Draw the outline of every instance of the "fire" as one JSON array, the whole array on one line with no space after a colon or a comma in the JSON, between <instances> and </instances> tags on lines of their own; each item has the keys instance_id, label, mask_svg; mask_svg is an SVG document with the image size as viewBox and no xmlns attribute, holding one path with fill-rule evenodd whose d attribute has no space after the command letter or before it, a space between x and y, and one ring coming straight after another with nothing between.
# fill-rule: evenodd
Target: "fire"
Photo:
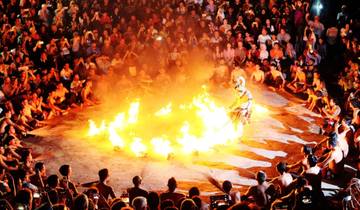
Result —
<instances>
[{"instance_id":1,"label":"fire","mask_svg":"<svg viewBox=\"0 0 360 210\"><path fill-rule=\"evenodd\" d=\"M169 104L162 108L154 114L156 115L154 116L164 116L169 115L172 111L172 103L170 102Z\"/></svg>"},{"instance_id":2,"label":"fire","mask_svg":"<svg viewBox=\"0 0 360 210\"><path fill-rule=\"evenodd\" d=\"M135 138L134 138L132 143L131 144L131 151L138 157L144 156L146 154L147 148L142 142L142 139L137 137Z\"/></svg>"},{"instance_id":3,"label":"fire","mask_svg":"<svg viewBox=\"0 0 360 210\"><path fill-rule=\"evenodd\" d=\"M166 157L173 152L173 148L171 146L171 142L168 140L161 137L156 137L151 140L151 143L153 147L155 154L158 154L162 156Z\"/></svg>"},{"instance_id":4,"label":"fire","mask_svg":"<svg viewBox=\"0 0 360 210\"><path fill-rule=\"evenodd\" d=\"M127 112L121 112L111 121L102 120L99 126L92 120L89 120L89 125L88 136L95 137L101 135L107 137L113 146L120 148L138 157L147 155L159 157L167 157L171 154L190 154L194 152L205 152L210 151L215 147L221 145L229 145L237 143L241 137L243 132L243 125L240 123L233 123L228 114L228 110L222 106L217 105L205 89L204 92L196 96L188 103L177 104L173 102L169 102L164 106L151 114L144 114L142 109L145 107L138 99L131 103ZM253 110L262 114L266 113L267 109L256 104ZM163 118L171 114L172 118Z\"/></svg>"}]
</instances>

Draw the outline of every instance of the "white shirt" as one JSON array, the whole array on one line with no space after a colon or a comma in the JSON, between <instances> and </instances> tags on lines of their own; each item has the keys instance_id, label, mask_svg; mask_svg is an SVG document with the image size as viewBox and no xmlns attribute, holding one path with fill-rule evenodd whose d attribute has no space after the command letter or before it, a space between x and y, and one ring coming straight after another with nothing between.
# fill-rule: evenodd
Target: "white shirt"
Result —
<instances>
[{"instance_id":1,"label":"white shirt","mask_svg":"<svg viewBox=\"0 0 360 210\"><path fill-rule=\"evenodd\" d=\"M321 168L320 167L316 165L317 166L311 167L305 171L306 174L310 174L317 175L320 173Z\"/></svg>"},{"instance_id":2,"label":"white shirt","mask_svg":"<svg viewBox=\"0 0 360 210\"><path fill-rule=\"evenodd\" d=\"M293 179L290 173L288 173L284 172L283 174L278 177L278 181L280 182L283 187L287 187L288 186L292 183Z\"/></svg>"}]
</instances>

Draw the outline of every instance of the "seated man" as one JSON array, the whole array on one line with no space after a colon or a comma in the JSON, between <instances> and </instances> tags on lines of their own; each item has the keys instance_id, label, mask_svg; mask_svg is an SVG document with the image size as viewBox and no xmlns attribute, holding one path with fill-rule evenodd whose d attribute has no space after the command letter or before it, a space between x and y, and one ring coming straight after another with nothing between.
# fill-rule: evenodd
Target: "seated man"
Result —
<instances>
[{"instance_id":1,"label":"seated man","mask_svg":"<svg viewBox=\"0 0 360 210\"><path fill-rule=\"evenodd\" d=\"M324 116L330 120L335 121L337 121L339 116L341 112L341 108L335 103L334 99L330 99L329 104L329 105L324 107L322 110Z\"/></svg>"},{"instance_id":2,"label":"seated man","mask_svg":"<svg viewBox=\"0 0 360 210\"><path fill-rule=\"evenodd\" d=\"M84 104L85 105L95 105L95 101L93 97L92 84L92 82L91 81L87 81L85 84L85 86L82 90L81 93L81 97L82 101Z\"/></svg>"},{"instance_id":3,"label":"seated man","mask_svg":"<svg viewBox=\"0 0 360 210\"><path fill-rule=\"evenodd\" d=\"M289 193L289 194L274 201L271 205L271 209L277 209L280 207L282 210L282 204L285 205L285 203L288 207L287 209L299 210L306 209L321 209L315 207L319 207L316 198L313 191L309 185L307 180L304 178L300 177L295 181L296 188Z\"/></svg>"},{"instance_id":4,"label":"seated man","mask_svg":"<svg viewBox=\"0 0 360 210\"><path fill-rule=\"evenodd\" d=\"M140 187L142 180L140 176L137 176L133 177L132 181L135 187L127 189L127 191L129 195L129 203L132 203L133 199L139 196L143 197L147 197L148 196L148 192L147 191L140 188Z\"/></svg>"},{"instance_id":5,"label":"seated man","mask_svg":"<svg viewBox=\"0 0 360 210\"><path fill-rule=\"evenodd\" d=\"M250 80L258 83L263 83L265 78L265 75L263 71L261 69L260 71L260 66L258 65L256 65L254 70L251 75Z\"/></svg>"},{"instance_id":6,"label":"seated man","mask_svg":"<svg viewBox=\"0 0 360 210\"><path fill-rule=\"evenodd\" d=\"M78 195L78 191L75 184L72 182L71 178L72 170L70 165L62 165L59 169L60 174L64 177L60 180L60 186L64 188L64 189L68 189L71 194L75 197Z\"/></svg>"},{"instance_id":7,"label":"seated man","mask_svg":"<svg viewBox=\"0 0 360 210\"><path fill-rule=\"evenodd\" d=\"M160 195L160 202L162 202L166 200L170 200L174 202L175 205L178 205L180 200L185 197L185 195L180 193L175 192L175 191L177 187L177 183L175 178L173 177L169 179L168 182L167 187L168 185L168 191L161 194Z\"/></svg>"},{"instance_id":8,"label":"seated man","mask_svg":"<svg viewBox=\"0 0 360 210\"><path fill-rule=\"evenodd\" d=\"M54 91L54 96L56 101L56 105L62 108L63 109L65 109L69 106L66 103L66 96L69 92L63 85L61 82L59 83L58 83L55 90Z\"/></svg>"},{"instance_id":9,"label":"seated man","mask_svg":"<svg viewBox=\"0 0 360 210\"><path fill-rule=\"evenodd\" d=\"M237 190L232 190L232 183L229 181L227 180L223 182L222 187L224 192L228 195L229 195L230 200L230 204L232 205L237 203L241 201L240 192Z\"/></svg>"},{"instance_id":10,"label":"seated man","mask_svg":"<svg viewBox=\"0 0 360 210\"><path fill-rule=\"evenodd\" d=\"M253 199L258 207L261 208L268 208L270 205L271 204L270 199L271 198L269 194L268 193L270 189L271 185L266 181L266 176L265 172L261 171L259 171L256 176L256 178L258 183L259 184L255 186L251 186L247 191L244 196L244 198L253 198Z\"/></svg>"},{"instance_id":11,"label":"seated man","mask_svg":"<svg viewBox=\"0 0 360 210\"><path fill-rule=\"evenodd\" d=\"M307 108L311 111L312 111L316 108L316 104L317 105L320 98L317 96L312 88L308 88L307 91L308 98L307 99L305 106Z\"/></svg>"},{"instance_id":12,"label":"seated man","mask_svg":"<svg viewBox=\"0 0 360 210\"><path fill-rule=\"evenodd\" d=\"M35 171L35 175L34 173L31 177L30 175L30 182L36 186L41 190L44 190L45 188L45 182L47 177L46 172L46 168L44 163L42 162L37 162L34 167Z\"/></svg>"},{"instance_id":13,"label":"seated man","mask_svg":"<svg viewBox=\"0 0 360 210\"><path fill-rule=\"evenodd\" d=\"M344 157L345 158L346 158L349 152L349 144L347 140L347 134L350 130L350 126L349 126L347 121L345 120L347 119L343 119L342 121L341 119L341 123L337 123L335 126L335 131L338 136L338 139L339 145L343 153ZM340 131L341 129L341 133Z\"/></svg>"},{"instance_id":14,"label":"seated man","mask_svg":"<svg viewBox=\"0 0 360 210\"><path fill-rule=\"evenodd\" d=\"M304 145L302 149L303 157L301 160L293 164L289 165L287 165L287 168L288 170L296 168L300 168L298 172L300 172L301 173L309 168L309 165L307 159L309 155L313 154L313 150L310 146L306 145Z\"/></svg>"},{"instance_id":15,"label":"seated man","mask_svg":"<svg viewBox=\"0 0 360 210\"><path fill-rule=\"evenodd\" d=\"M276 89L283 90L285 84L285 80L284 76L283 76L281 71L277 70L276 66L272 65L270 67L270 71L266 73L267 80L269 85L272 86L272 89Z\"/></svg>"},{"instance_id":16,"label":"seated man","mask_svg":"<svg viewBox=\"0 0 360 210\"><path fill-rule=\"evenodd\" d=\"M116 196L112 187L107 184L109 182L110 178L109 172L108 169L104 168L105 169L102 169L98 172L99 180L95 187L98 189L99 193L99 208L107 208L109 207L108 200L110 196L112 199L116 198Z\"/></svg>"},{"instance_id":17,"label":"seated man","mask_svg":"<svg viewBox=\"0 0 360 210\"><path fill-rule=\"evenodd\" d=\"M328 169L323 171L326 172L326 177L331 178L333 178L342 174L344 168L343 157L343 153L340 146L339 147L338 139L338 135L334 132L332 133L331 133L327 141L327 147L325 151L325 153L322 158L325 159L319 165L323 168L327 168Z\"/></svg>"},{"instance_id":18,"label":"seated man","mask_svg":"<svg viewBox=\"0 0 360 210\"><path fill-rule=\"evenodd\" d=\"M274 178L271 182L274 184L277 184L280 188L281 191L280 192L281 194L285 194L288 193L287 188L293 181L293 178L290 173L287 172L287 167L286 163L282 162L279 162L276 167L279 174L279 176Z\"/></svg>"},{"instance_id":19,"label":"seated man","mask_svg":"<svg viewBox=\"0 0 360 210\"><path fill-rule=\"evenodd\" d=\"M294 79L286 86L294 93L301 93L305 91L307 87L306 80L306 75L305 73L300 66L297 66L295 69L295 74Z\"/></svg>"},{"instance_id":20,"label":"seated man","mask_svg":"<svg viewBox=\"0 0 360 210\"><path fill-rule=\"evenodd\" d=\"M314 192L318 198L322 197L323 195L321 187L321 183L322 179L321 169L317 164L318 161L316 157L317 156L311 155L308 156L308 161L310 168L305 171L303 175L308 180L310 185L311 185Z\"/></svg>"}]
</instances>

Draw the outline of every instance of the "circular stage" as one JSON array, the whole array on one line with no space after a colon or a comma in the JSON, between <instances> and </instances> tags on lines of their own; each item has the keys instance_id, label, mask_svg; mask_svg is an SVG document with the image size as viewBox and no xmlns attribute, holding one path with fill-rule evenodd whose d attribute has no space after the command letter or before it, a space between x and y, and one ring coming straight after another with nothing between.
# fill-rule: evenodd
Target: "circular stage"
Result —
<instances>
[{"instance_id":1,"label":"circular stage","mask_svg":"<svg viewBox=\"0 0 360 210\"><path fill-rule=\"evenodd\" d=\"M34 151L34 158L45 162L48 170L48 174L58 173L58 168L63 164L70 164L73 169L73 179L80 183L85 183L97 180L97 171L102 168L109 168L111 175L111 183L118 196L131 185L132 176L139 175L143 176L143 187L148 190L157 191L166 190L167 178L174 177L178 180L179 190L186 192L191 186L198 186L204 196L219 192L217 188L224 180L231 180L234 186L243 192L250 185L255 184L254 174L261 168L271 177L276 176L274 164L282 160L290 163L300 159L300 144L314 144L322 138L319 134L320 116L307 110L300 100L286 93L276 93L264 87L249 87L253 95L255 103L265 107L268 111L260 117L253 117L250 124L245 126L242 138L237 143L226 146L217 146L208 152L200 152L196 154L191 154L186 157L175 155L168 160L149 157L136 157L115 149L106 137L89 138L86 134L88 129L88 120L104 116L108 116L106 112L114 111L104 109L99 106L91 107L81 110L75 110L65 116L51 121L47 126L34 131L35 137L28 138L26 142ZM227 90L219 90L214 93L214 97L227 99L226 103L231 102L233 95Z\"/></svg>"}]
</instances>

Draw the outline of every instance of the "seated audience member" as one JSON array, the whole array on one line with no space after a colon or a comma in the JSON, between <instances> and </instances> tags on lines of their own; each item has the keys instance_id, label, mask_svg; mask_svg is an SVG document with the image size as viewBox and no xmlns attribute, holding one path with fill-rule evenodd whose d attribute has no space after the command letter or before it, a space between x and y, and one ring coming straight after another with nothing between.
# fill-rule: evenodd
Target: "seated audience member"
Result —
<instances>
[{"instance_id":1,"label":"seated audience member","mask_svg":"<svg viewBox=\"0 0 360 210\"><path fill-rule=\"evenodd\" d=\"M349 150L349 144L347 138L348 135L347 135L351 128L350 127L348 124L348 123L345 118L338 123L336 123L335 128L335 133L337 134L338 138L338 142L341 149L343 153L344 158L346 158L348 156ZM340 131L341 128L341 133Z\"/></svg>"},{"instance_id":2,"label":"seated audience member","mask_svg":"<svg viewBox=\"0 0 360 210\"><path fill-rule=\"evenodd\" d=\"M173 177L169 179L168 182L167 187L168 185L168 191L160 194L160 201L162 202L166 200L170 200L173 201L173 202L176 206L180 200L181 199L185 197L185 195L180 193L175 192L175 191L177 187L177 183L175 178Z\"/></svg>"},{"instance_id":3,"label":"seated audience member","mask_svg":"<svg viewBox=\"0 0 360 210\"><path fill-rule=\"evenodd\" d=\"M323 172L326 173L326 177L331 178L339 177L343 172L344 166L343 157L344 159L343 153L338 141L338 135L334 132L332 132L327 140L327 148L326 148L322 157L322 161L320 164L320 166L327 169Z\"/></svg>"},{"instance_id":4,"label":"seated audience member","mask_svg":"<svg viewBox=\"0 0 360 210\"><path fill-rule=\"evenodd\" d=\"M279 174L279 176L274 178L271 182L274 184L279 186L280 188L280 194L283 194L281 195L288 193L287 187L293 182L293 178L290 173L287 172L287 164L283 162L279 162L276 167L277 171Z\"/></svg>"},{"instance_id":5,"label":"seated audience member","mask_svg":"<svg viewBox=\"0 0 360 210\"><path fill-rule=\"evenodd\" d=\"M309 168L308 159L307 159L309 155L313 154L313 150L310 146L306 145L304 145L301 150L302 150L303 156L303 158L299 161L293 164L287 165L287 169L290 170L295 168L299 168L298 172L301 173Z\"/></svg>"},{"instance_id":6,"label":"seated audience member","mask_svg":"<svg viewBox=\"0 0 360 210\"><path fill-rule=\"evenodd\" d=\"M252 73L250 78L252 82L253 81L259 83L263 83L265 79L265 75L263 71L261 69L260 71L260 66L258 65L256 65L254 71Z\"/></svg>"},{"instance_id":7,"label":"seated audience member","mask_svg":"<svg viewBox=\"0 0 360 210\"><path fill-rule=\"evenodd\" d=\"M227 180L223 182L222 187L222 188L225 193L225 194L229 195L230 200L230 204L232 205L236 203L241 201L240 192L237 190L232 190L232 183L229 181Z\"/></svg>"},{"instance_id":8,"label":"seated audience member","mask_svg":"<svg viewBox=\"0 0 360 210\"><path fill-rule=\"evenodd\" d=\"M283 75L281 71L278 70L276 66L272 65L270 68L270 71L266 73L267 82L271 87L276 89L283 90L285 84L285 80Z\"/></svg>"},{"instance_id":9,"label":"seated audience member","mask_svg":"<svg viewBox=\"0 0 360 210\"><path fill-rule=\"evenodd\" d=\"M124 202L120 200L118 200L114 202L111 204L110 210L124 210L122 209L127 207L127 204Z\"/></svg>"},{"instance_id":10,"label":"seated audience member","mask_svg":"<svg viewBox=\"0 0 360 210\"><path fill-rule=\"evenodd\" d=\"M147 201L149 210L159 210L160 206L160 198L158 194L159 193L153 192L149 192L147 197Z\"/></svg>"},{"instance_id":11,"label":"seated audience member","mask_svg":"<svg viewBox=\"0 0 360 210\"><path fill-rule=\"evenodd\" d=\"M305 171L303 175L308 181L311 186L315 196L316 196L318 200L323 197L323 193L321 187L322 176L321 169L317 164L318 161L316 157L317 156L311 155L308 156L308 161L310 168Z\"/></svg>"},{"instance_id":12,"label":"seated audience member","mask_svg":"<svg viewBox=\"0 0 360 210\"><path fill-rule=\"evenodd\" d=\"M32 209L33 205L33 200L32 191L29 189L22 189L21 191L20 189L15 198L15 209Z\"/></svg>"},{"instance_id":13,"label":"seated audience member","mask_svg":"<svg viewBox=\"0 0 360 210\"><path fill-rule=\"evenodd\" d=\"M293 79L290 83L287 84L287 87L294 93L302 93L306 90L307 86L306 75L302 68L298 66L295 71L295 75Z\"/></svg>"},{"instance_id":14,"label":"seated audience member","mask_svg":"<svg viewBox=\"0 0 360 210\"><path fill-rule=\"evenodd\" d=\"M289 194L274 201L271 205L271 209L275 210L276 209L281 208L281 204L286 204L286 206L289 206L289 209L298 210L308 209L309 210L314 210L319 209L319 203L317 203L317 201L311 188L308 184L307 180L301 177L299 177L296 181L296 188L289 193Z\"/></svg>"},{"instance_id":15,"label":"seated audience member","mask_svg":"<svg viewBox=\"0 0 360 210\"><path fill-rule=\"evenodd\" d=\"M256 204L259 208L267 208L269 207L271 203L270 202L271 198L268 192L270 191L271 186L266 180L266 176L265 172L261 171L259 171L256 176L256 178L258 183L259 184L255 186L251 186L244 195L243 197L246 198L252 198Z\"/></svg>"},{"instance_id":16,"label":"seated audience member","mask_svg":"<svg viewBox=\"0 0 360 210\"><path fill-rule=\"evenodd\" d=\"M108 207L108 203L107 202L110 196L112 199L116 198L115 194L112 187L108 185L108 183L110 179L110 177L108 169L104 168L105 169L101 169L98 173L99 178L99 182L96 185L97 190L98 188L100 199L99 197L99 203L99 207L103 208L105 207L103 206ZM100 201L104 201L102 202L100 202Z\"/></svg>"},{"instance_id":17,"label":"seated audience member","mask_svg":"<svg viewBox=\"0 0 360 210\"><path fill-rule=\"evenodd\" d=\"M329 104L322 109L322 113L324 114L324 118L325 117L331 121L337 121L341 112L341 108L335 103L334 99L330 99Z\"/></svg>"},{"instance_id":18,"label":"seated audience member","mask_svg":"<svg viewBox=\"0 0 360 210\"><path fill-rule=\"evenodd\" d=\"M84 194L80 194L76 197L75 197L72 208L70 209L73 210L88 210L89 208L89 201L88 197Z\"/></svg>"},{"instance_id":19,"label":"seated audience member","mask_svg":"<svg viewBox=\"0 0 360 210\"><path fill-rule=\"evenodd\" d=\"M145 190L140 188L141 182L142 182L142 178L140 176L136 176L134 177L133 177L132 181L134 185L134 187L133 188L129 188L127 191L129 195L129 203L133 203L132 202L135 197L141 196L146 198L148 196L148 192Z\"/></svg>"},{"instance_id":20,"label":"seated audience member","mask_svg":"<svg viewBox=\"0 0 360 210\"><path fill-rule=\"evenodd\" d=\"M307 99L305 106L306 107L311 111L318 111L314 108L316 108L316 104L317 105L320 98L317 96L312 88L308 88L307 91L308 98Z\"/></svg>"},{"instance_id":21,"label":"seated audience member","mask_svg":"<svg viewBox=\"0 0 360 210\"><path fill-rule=\"evenodd\" d=\"M161 201L160 208L162 210L168 209L169 208L173 208L177 209L175 206L174 202L172 200L168 199Z\"/></svg>"},{"instance_id":22,"label":"seated audience member","mask_svg":"<svg viewBox=\"0 0 360 210\"><path fill-rule=\"evenodd\" d=\"M181 210L197 210L197 207L195 203L192 199L185 199L181 202L180 209Z\"/></svg>"},{"instance_id":23,"label":"seated audience member","mask_svg":"<svg viewBox=\"0 0 360 210\"><path fill-rule=\"evenodd\" d=\"M92 83L91 81L87 81L85 84L85 86L82 90L81 93L81 97L82 101L84 104L85 105L90 106L95 104L95 102L92 89Z\"/></svg>"},{"instance_id":24,"label":"seated audience member","mask_svg":"<svg viewBox=\"0 0 360 210\"><path fill-rule=\"evenodd\" d=\"M74 183L71 181L72 169L70 165L62 165L59 169L60 174L64 177L60 180L60 187L67 189L71 192L74 197L76 197L78 193L78 191Z\"/></svg>"},{"instance_id":25,"label":"seated audience member","mask_svg":"<svg viewBox=\"0 0 360 210\"><path fill-rule=\"evenodd\" d=\"M146 210L147 208L147 201L145 197L139 196L137 197L135 197L132 202L131 205L134 209L135 210Z\"/></svg>"}]
</instances>

